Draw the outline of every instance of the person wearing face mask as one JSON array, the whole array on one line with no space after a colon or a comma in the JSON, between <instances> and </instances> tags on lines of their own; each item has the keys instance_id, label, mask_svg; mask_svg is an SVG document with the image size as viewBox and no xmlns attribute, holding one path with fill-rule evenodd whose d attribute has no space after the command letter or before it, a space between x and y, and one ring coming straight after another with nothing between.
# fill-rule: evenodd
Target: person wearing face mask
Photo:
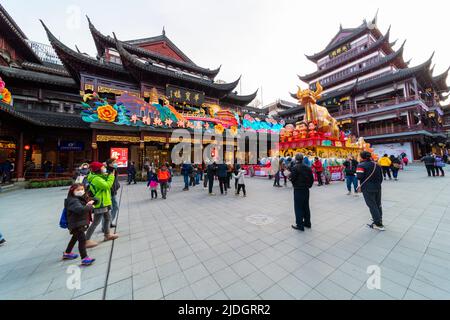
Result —
<instances>
[{"instance_id":1,"label":"person wearing face mask","mask_svg":"<svg viewBox=\"0 0 450 320\"><path fill-rule=\"evenodd\" d=\"M76 176L75 183L78 184L83 184L85 188L85 190L88 186L87 176L88 176L90 172L89 168L89 164L85 163L80 166L77 177Z\"/></svg>"},{"instance_id":2,"label":"person wearing face mask","mask_svg":"<svg viewBox=\"0 0 450 320\"><path fill-rule=\"evenodd\" d=\"M89 257L86 250L86 235L85 233L91 221L91 213L94 207L95 199L89 199L87 195L83 184L74 184L70 189L66 200L65 201L65 207L67 211L67 216L68 228L72 237L63 256L63 260L76 260L80 256L71 252L78 241L79 251L82 261L82 266L89 266L93 264L95 260Z\"/></svg>"},{"instance_id":3,"label":"person wearing face mask","mask_svg":"<svg viewBox=\"0 0 450 320\"><path fill-rule=\"evenodd\" d=\"M111 193L111 188L113 187L115 180L115 172L108 174L107 168L101 163L95 162L91 164L91 173L88 177L89 186L89 190L96 199L98 199L98 203L94 207L93 213L94 215L94 221L87 231L86 236L87 240L87 249L98 245L96 242L91 240L91 238L95 230L102 221L103 219L104 241L116 240L119 236L110 232L111 219L111 215L110 213L112 204Z\"/></svg>"},{"instance_id":4,"label":"person wearing face mask","mask_svg":"<svg viewBox=\"0 0 450 320\"><path fill-rule=\"evenodd\" d=\"M116 161L118 160L113 158L106 161L106 166L108 173L109 174L113 174L115 178L115 180L112 188L111 189L111 198L112 202L111 217L111 223L110 228L115 228L116 227L115 223L119 209L117 198L118 191L121 187L119 182L117 169L119 168Z\"/></svg>"}]
</instances>

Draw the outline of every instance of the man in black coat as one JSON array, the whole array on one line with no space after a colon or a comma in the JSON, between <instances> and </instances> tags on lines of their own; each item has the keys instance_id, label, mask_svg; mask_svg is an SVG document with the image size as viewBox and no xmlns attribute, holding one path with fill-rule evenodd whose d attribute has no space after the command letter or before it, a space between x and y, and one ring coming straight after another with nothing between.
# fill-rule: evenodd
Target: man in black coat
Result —
<instances>
[{"instance_id":1,"label":"man in black coat","mask_svg":"<svg viewBox=\"0 0 450 320\"><path fill-rule=\"evenodd\" d=\"M428 154L420 160L423 162L424 162L426 167L427 171L429 177L433 176L434 177L436 176L435 163L435 157L434 157L430 154Z\"/></svg>"},{"instance_id":2,"label":"man in black coat","mask_svg":"<svg viewBox=\"0 0 450 320\"><path fill-rule=\"evenodd\" d=\"M128 179L128 185L131 185L132 182L134 182L134 184L137 184L136 179L137 170L136 172L135 162L131 162L128 167L127 169Z\"/></svg>"},{"instance_id":3,"label":"man in black coat","mask_svg":"<svg viewBox=\"0 0 450 320\"><path fill-rule=\"evenodd\" d=\"M224 163L221 164L218 164L217 169L217 175L219 179L219 183L221 194L223 195L225 191L225 195L226 195L228 190L227 178L228 174L228 166Z\"/></svg>"},{"instance_id":4,"label":"man in black coat","mask_svg":"<svg viewBox=\"0 0 450 320\"><path fill-rule=\"evenodd\" d=\"M296 220L296 225L291 227L296 230L303 231L307 228L311 228L311 216L309 203L310 195L310 189L314 183L314 177L311 168L303 164L304 157L302 154L298 154L295 159L295 164L291 170L290 181L292 182L294 189L294 200Z\"/></svg>"},{"instance_id":5,"label":"man in black coat","mask_svg":"<svg viewBox=\"0 0 450 320\"><path fill-rule=\"evenodd\" d=\"M350 155L344 163L343 163L345 176L347 185L348 193L348 195L351 195L352 187L353 185L355 194L356 196L358 192L358 181L356 175L356 171L358 166L358 162L356 161L352 155Z\"/></svg>"},{"instance_id":6,"label":"man in black coat","mask_svg":"<svg viewBox=\"0 0 450 320\"><path fill-rule=\"evenodd\" d=\"M385 231L383 223L383 219L382 204L381 200L382 196L382 190L381 186L383 182L383 173L381 167L372 160L372 156L370 152L362 152L360 156L362 160L357 169L357 176L360 183L360 189L363 194L365 201L371 212L373 223L368 225L370 228L381 231Z\"/></svg>"},{"instance_id":7,"label":"man in black coat","mask_svg":"<svg viewBox=\"0 0 450 320\"><path fill-rule=\"evenodd\" d=\"M207 167L207 173L205 179L205 183L207 180L209 194L210 196L214 196L213 189L215 176L217 175L217 165L215 162L210 164Z\"/></svg>"}]
</instances>

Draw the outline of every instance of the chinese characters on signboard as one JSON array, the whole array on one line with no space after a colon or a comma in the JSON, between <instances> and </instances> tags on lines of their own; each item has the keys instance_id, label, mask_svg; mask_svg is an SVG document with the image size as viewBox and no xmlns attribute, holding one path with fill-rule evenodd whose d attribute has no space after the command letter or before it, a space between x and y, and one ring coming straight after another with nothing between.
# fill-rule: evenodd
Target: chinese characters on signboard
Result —
<instances>
[{"instance_id":1,"label":"chinese characters on signboard","mask_svg":"<svg viewBox=\"0 0 450 320\"><path fill-rule=\"evenodd\" d=\"M351 48L351 44L347 44L331 52L329 56L330 58L334 58L350 50Z\"/></svg>"},{"instance_id":2,"label":"chinese characters on signboard","mask_svg":"<svg viewBox=\"0 0 450 320\"><path fill-rule=\"evenodd\" d=\"M111 158L112 158L118 159L117 160L116 162L119 168L127 168L128 166L128 148L111 148L111 154L110 152Z\"/></svg>"},{"instance_id":3,"label":"chinese characters on signboard","mask_svg":"<svg viewBox=\"0 0 450 320\"><path fill-rule=\"evenodd\" d=\"M205 93L201 92L180 88L168 85L166 88L166 95L168 99L172 102L191 105L200 106L204 103L205 99Z\"/></svg>"}]
</instances>

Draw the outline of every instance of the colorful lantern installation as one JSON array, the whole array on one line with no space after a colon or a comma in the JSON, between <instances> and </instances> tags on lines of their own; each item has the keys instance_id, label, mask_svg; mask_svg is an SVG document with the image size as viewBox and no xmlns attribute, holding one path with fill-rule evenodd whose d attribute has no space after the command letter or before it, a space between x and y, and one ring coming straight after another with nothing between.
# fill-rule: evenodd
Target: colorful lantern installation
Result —
<instances>
[{"instance_id":1,"label":"colorful lantern installation","mask_svg":"<svg viewBox=\"0 0 450 320\"><path fill-rule=\"evenodd\" d=\"M0 78L0 101L5 102L3 103L11 104L12 98L10 91L6 88L5 82L3 81L1 77Z\"/></svg>"}]
</instances>

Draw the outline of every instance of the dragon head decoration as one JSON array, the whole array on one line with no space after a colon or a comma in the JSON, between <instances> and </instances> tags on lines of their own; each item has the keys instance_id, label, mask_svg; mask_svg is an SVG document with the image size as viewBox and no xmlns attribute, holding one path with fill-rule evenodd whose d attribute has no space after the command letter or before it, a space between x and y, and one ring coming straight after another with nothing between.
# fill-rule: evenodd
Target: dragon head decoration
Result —
<instances>
[{"instance_id":1,"label":"dragon head decoration","mask_svg":"<svg viewBox=\"0 0 450 320\"><path fill-rule=\"evenodd\" d=\"M323 92L323 88L319 82L317 82L316 85L316 91L313 91L309 89L302 90L299 86L298 90L297 97L301 103L301 105L305 106L311 104L316 104L317 102L321 97L321 93Z\"/></svg>"}]
</instances>

